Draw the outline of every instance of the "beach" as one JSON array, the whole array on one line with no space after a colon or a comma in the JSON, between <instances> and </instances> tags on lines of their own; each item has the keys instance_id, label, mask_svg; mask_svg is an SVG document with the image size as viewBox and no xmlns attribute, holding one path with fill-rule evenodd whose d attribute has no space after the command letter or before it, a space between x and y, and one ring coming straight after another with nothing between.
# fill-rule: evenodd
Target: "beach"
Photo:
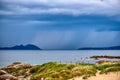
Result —
<instances>
[{"instance_id":1,"label":"beach","mask_svg":"<svg viewBox=\"0 0 120 80\"><path fill-rule=\"evenodd\" d=\"M98 72L96 75L97 76L93 76L85 80L120 80L120 72L111 72L107 74L102 74L101 76ZM72 79L68 79L71 80L83 80L82 77L76 77Z\"/></svg>"},{"instance_id":2,"label":"beach","mask_svg":"<svg viewBox=\"0 0 120 80\"><path fill-rule=\"evenodd\" d=\"M40 64L34 65L27 63L19 62L15 62L7 66L0 68L0 80L8 80L6 79L11 80L119 80L120 78L120 61L113 62L109 61L109 62L104 61L101 63L94 64L82 63L71 64L69 63L66 64L64 63L50 62L39 65Z\"/></svg>"}]
</instances>

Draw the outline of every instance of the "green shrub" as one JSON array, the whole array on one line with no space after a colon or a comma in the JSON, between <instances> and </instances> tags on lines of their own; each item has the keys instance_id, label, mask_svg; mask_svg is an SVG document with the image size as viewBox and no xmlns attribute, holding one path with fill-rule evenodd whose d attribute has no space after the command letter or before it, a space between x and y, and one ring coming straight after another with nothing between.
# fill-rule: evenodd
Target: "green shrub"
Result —
<instances>
[{"instance_id":1,"label":"green shrub","mask_svg":"<svg viewBox=\"0 0 120 80\"><path fill-rule=\"evenodd\" d=\"M100 74L106 73L114 71L120 71L120 63L119 62L116 62L112 63L104 64L98 65L97 64L96 69L100 70Z\"/></svg>"},{"instance_id":2,"label":"green shrub","mask_svg":"<svg viewBox=\"0 0 120 80\"><path fill-rule=\"evenodd\" d=\"M20 70L14 68L12 69L10 69L6 72L11 73L16 73Z\"/></svg>"},{"instance_id":3,"label":"green shrub","mask_svg":"<svg viewBox=\"0 0 120 80\"><path fill-rule=\"evenodd\" d=\"M32 68L31 68L30 72L34 74L31 79L32 80L38 80L43 77L48 80L66 80L77 76L86 75L94 75L96 73L96 69L93 65L85 64L77 64L79 65L73 64L61 64L54 62L48 62L50 63L46 63L42 65L36 66L35 66Z\"/></svg>"},{"instance_id":4,"label":"green shrub","mask_svg":"<svg viewBox=\"0 0 120 80\"><path fill-rule=\"evenodd\" d=\"M83 63L75 64L62 64L54 62L48 62L50 63L46 63L42 65L38 65L33 67L34 68L31 68L30 72L33 74L31 78L31 80L40 80L41 78L45 78L45 80L65 80L75 77L79 76L83 76L84 75L83 79L84 78L85 79L91 76L95 76L96 72L98 71L96 70L100 70L101 73L111 72L114 71L118 71L120 70L119 65L120 67L120 63L116 62L114 63L98 64L100 65L90 64Z\"/></svg>"},{"instance_id":5,"label":"green shrub","mask_svg":"<svg viewBox=\"0 0 120 80\"><path fill-rule=\"evenodd\" d=\"M39 65L35 65L37 66L33 66L30 70L30 73L34 73L38 71L38 69L42 66Z\"/></svg>"}]
</instances>

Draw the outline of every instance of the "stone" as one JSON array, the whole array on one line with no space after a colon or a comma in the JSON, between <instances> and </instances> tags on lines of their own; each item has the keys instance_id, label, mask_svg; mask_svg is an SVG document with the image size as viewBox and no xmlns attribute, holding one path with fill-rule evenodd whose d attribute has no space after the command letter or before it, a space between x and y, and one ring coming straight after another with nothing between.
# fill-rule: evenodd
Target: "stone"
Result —
<instances>
[{"instance_id":1,"label":"stone","mask_svg":"<svg viewBox=\"0 0 120 80\"><path fill-rule=\"evenodd\" d=\"M7 72L3 70L0 70L0 75L7 74Z\"/></svg>"},{"instance_id":2,"label":"stone","mask_svg":"<svg viewBox=\"0 0 120 80\"><path fill-rule=\"evenodd\" d=\"M0 80L18 80L16 77L10 74L5 74L0 76Z\"/></svg>"}]
</instances>

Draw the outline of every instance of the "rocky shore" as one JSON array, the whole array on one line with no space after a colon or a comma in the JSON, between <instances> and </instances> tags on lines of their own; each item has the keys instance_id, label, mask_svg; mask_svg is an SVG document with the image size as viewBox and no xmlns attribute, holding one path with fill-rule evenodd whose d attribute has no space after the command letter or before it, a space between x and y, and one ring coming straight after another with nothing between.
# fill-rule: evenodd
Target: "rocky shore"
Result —
<instances>
[{"instance_id":1,"label":"rocky shore","mask_svg":"<svg viewBox=\"0 0 120 80\"><path fill-rule=\"evenodd\" d=\"M72 64L65 64L53 62L46 63L41 65L32 65L28 63L16 62L13 63L5 67L1 68L0 69L0 80L74 80L72 79L77 80L92 80L93 78L97 80L97 77L100 78L98 77L108 76L105 74L107 74L112 72L114 75L114 72L118 72L116 77L112 77L115 79L120 78L120 76L119 77L118 75L120 75L120 65L120 61L113 62L107 61L101 61L101 63L93 64L82 63ZM98 80L102 79L101 78L99 79ZM107 78L105 79L107 80ZM79 78L76 78L77 77Z\"/></svg>"},{"instance_id":2,"label":"rocky shore","mask_svg":"<svg viewBox=\"0 0 120 80\"><path fill-rule=\"evenodd\" d=\"M102 58L115 59L120 59L120 56L110 56L105 55L101 56L92 56L89 58L99 59L97 58Z\"/></svg>"},{"instance_id":3,"label":"rocky shore","mask_svg":"<svg viewBox=\"0 0 120 80\"><path fill-rule=\"evenodd\" d=\"M34 67L32 65L28 63L15 62L7 66L0 69L0 80L30 80L30 78L31 74L29 72L30 68Z\"/></svg>"}]
</instances>

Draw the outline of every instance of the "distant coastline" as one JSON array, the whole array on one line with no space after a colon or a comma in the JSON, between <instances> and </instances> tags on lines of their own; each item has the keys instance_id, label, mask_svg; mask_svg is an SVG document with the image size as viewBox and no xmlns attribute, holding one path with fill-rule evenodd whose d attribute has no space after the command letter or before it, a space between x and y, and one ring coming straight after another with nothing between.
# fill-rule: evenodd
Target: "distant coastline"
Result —
<instances>
[{"instance_id":1,"label":"distant coastline","mask_svg":"<svg viewBox=\"0 0 120 80\"><path fill-rule=\"evenodd\" d=\"M80 48L77 50L120 50L120 46L115 46L111 47L92 47Z\"/></svg>"},{"instance_id":2,"label":"distant coastline","mask_svg":"<svg viewBox=\"0 0 120 80\"><path fill-rule=\"evenodd\" d=\"M43 50L41 48L37 47L38 46L31 44L27 44L29 45L18 45L11 47L1 47L0 50Z\"/></svg>"},{"instance_id":3,"label":"distant coastline","mask_svg":"<svg viewBox=\"0 0 120 80\"><path fill-rule=\"evenodd\" d=\"M23 45L21 44L21 45L16 45L12 47L0 47L0 50L49 50L49 49L42 49L35 45L32 44ZM112 46L112 47L84 47L84 48L72 49L72 50L120 50L120 46ZM53 51L54 49L52 49ZM55 49L55 50L57 50ZM51 50L51 49L50 49ZM64 49L63 49L64 50ZM68 50L69 50L69 49Z\"/></svg>"}]
</instances>

